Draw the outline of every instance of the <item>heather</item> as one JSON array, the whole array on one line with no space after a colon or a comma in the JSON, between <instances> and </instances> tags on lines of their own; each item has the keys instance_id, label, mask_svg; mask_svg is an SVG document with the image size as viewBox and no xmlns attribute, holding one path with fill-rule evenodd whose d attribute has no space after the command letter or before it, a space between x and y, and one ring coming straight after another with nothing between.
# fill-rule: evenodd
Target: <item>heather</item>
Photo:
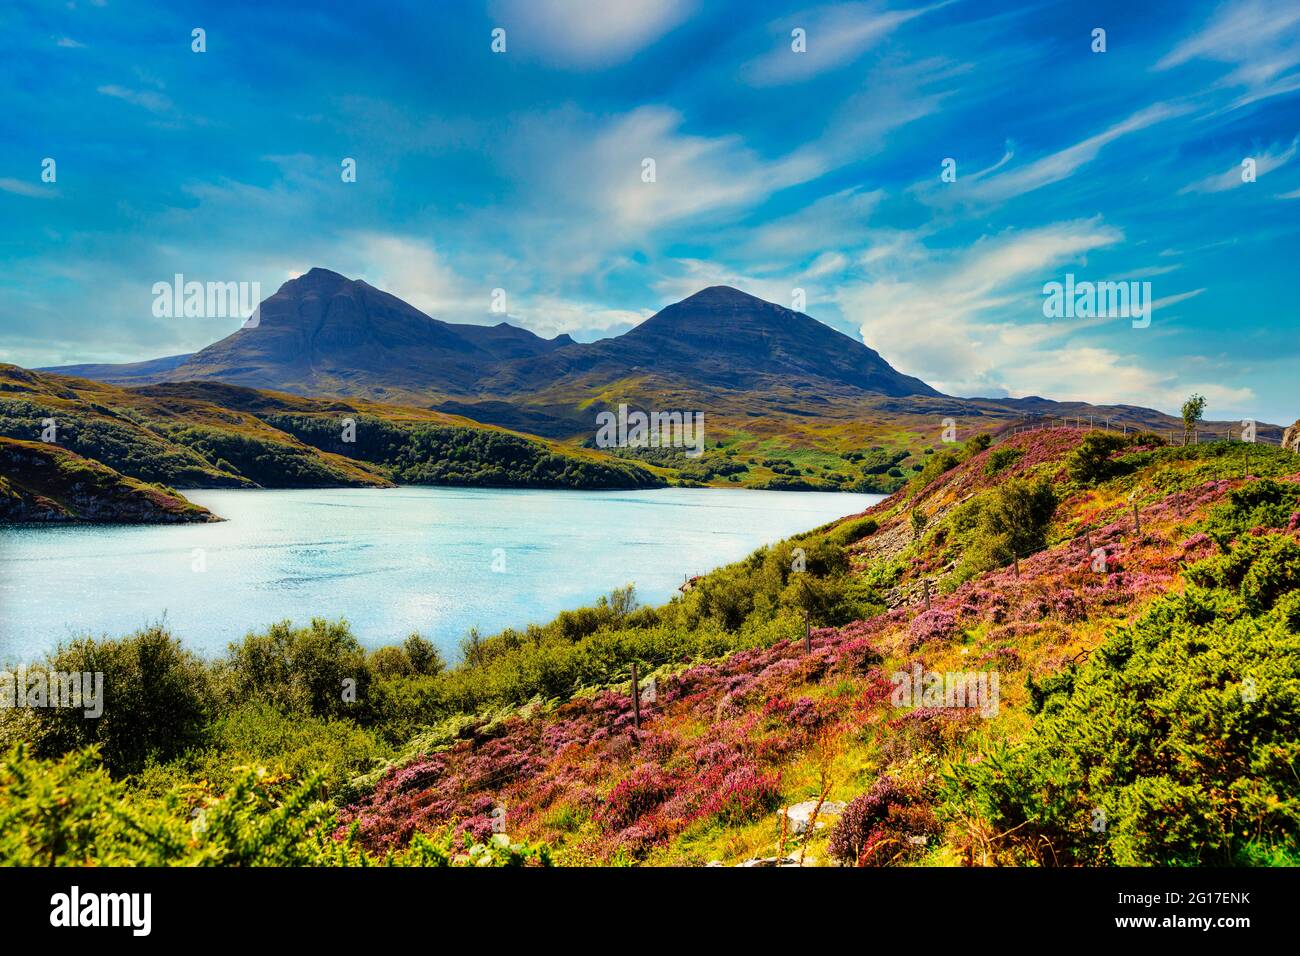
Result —
<instances>
[{"instance_id":1,"label":"heather","mask_svg":"<svg viewBox=\"0 0 1300 956\"><path fill-rule=\"evenodd\" d=\"M281 623L234 645L220 662L190 659L161 628L116 642L78 642L45 663L110 660L123 687L147 672L174 689L163 710L140 716L110 710L92 737L44 714L0 712L0 740L16 743L0 775L0 812L16 813L3 858L29 861L55 837L35 808L60 807L56 814L105 860L191 863L198 850L178 839L197 809L225 807L232 822L214 855L257 859L251 847L268 840L267 858L304 865L359 862L699 865L787 857L812 865L1257 864L1296 861L1295 742L1299 737L1300 458L1272 449L1237 443L1168 448L1156 438L1049 428L939 449L904 490L872 509L769 547L705 576L667 606L640 607L630 587L536 627L466 638L458 661L448 666L421 637L376 652L361 649L342 622ZM997 674L997 708L950 704L941 695L898 702L897 674ZM76 762L108 793L59 797L17 782L19 773ZM143 814L164 837L151 851L123 836L108 810L81 812L92 801ZM288 812L301 827L282 845L238 815L248 808ZM796 826L781 809L801 802L819 808L812 824ZM638 728L629 676L636 661L640 679Z\"/></svg>"}]
</instances>

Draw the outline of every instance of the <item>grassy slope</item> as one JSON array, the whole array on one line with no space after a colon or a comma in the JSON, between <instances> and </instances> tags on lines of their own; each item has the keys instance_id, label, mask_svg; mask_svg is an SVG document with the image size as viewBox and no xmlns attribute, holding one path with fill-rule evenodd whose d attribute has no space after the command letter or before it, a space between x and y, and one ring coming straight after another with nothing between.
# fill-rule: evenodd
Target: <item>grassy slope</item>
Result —
<instances>
[{"instance_id":1,"label":"grassy slope","mask_svg":"<svg viewBox=\"0 0 1300 956\"><path fill-rule=\"evenodd\" d=\"M563 703L538 698L520 710L487 711L477 720L452 719L413 742L404 768L380 778L375 792L343 815L373 848L400 845L415 831L455 825L479 834L491 805L506 805L511 835L551 843L560 862L733 863L786 850L826 862L828 830L818 829L805 847L781 826L776 806L823 797L842 802L899 780L908 793L928 794L888 804L900 819L872 862L1052 862L1039 842L1028 848L996 834L990 820L932 796L937 780L955 766L978 765L1005 743L1024 739L1034 724L1029 688L1086 660L1163 596L1186 589L1185 567L1213 553L1215 546L1195 529L1244 482L1241 444L1133 451L1125 460L1127 471L1089 489L1070 483L1062 464L1083 434L1070 428L1013 436L919 488L914 486L867 513L879 527L872 533L861 516L836 523L795 541L812 553L818 540L848 541L854 577L885 606L865 620L813 630L813 653L805 656L801 640L775 640L773 632L737 636L738 643L759 645L704 664L656 656L654 640L606 639L607 652L621 645L652 669L657 699L645 705L641 734L632 732L628 684L594 687ZM961 507L1013 476L1049 477L1064 495L1045 550L1020 561L1020 573L1004 567L958 583L971 532L961 528ZM917 663L932 671L999 670L1002 703L995 718L893 708L887 675ZM1253 448L1251 473L1300 481L1300 458L1275 449ZM923 537L915 542L909 518L916 506L930 516ZM923 578L936 582L931 612L923 613L919 588ZM1020 456L990 475L989 457L1010 448ZM737 574L733 568L716 572L682 602L698 601L711 580ZM1130 495L1142 512L1143 534L1133 534ZM1088 544L1106 551L1107 569L1098 574ZM758 575L766 562L750 560L740 573ZM789 634L798 622L774 612ZM1279 535L1296 537L1295 516Z\"/></svg>"},{"instance_id":2,"label":"grassy slope","mask_svg":"<svg viewBox=\"0 0 1300 956\"><path fill-rule=\"evenodd\" d=\"M578 379L512 402L523 407L536 406L554 412L568 409L591 426L572 441L589 440L596 411L625 403L645 409L703 411L707 450L702 459L675 462L683 478L714 486L770 487L893 493L923 468L928 456L943 447L941 438L946 418L954 421L959 441L983 431L996 435L1030 424L1041 424L1047 415L1094 418L1098 427L1107 422L1115 429L1154 430L1162 434L1180 434L1181 424L1176 418L1135 406L1095 406L1084 403L1044 403L1043 410L993 400L938 397L882 397L821 385L816 390L776 384L752 393L700 388L647 373L606 384ZM1222 435L1240 423L1206 422L1204 433ZM1260 424L1260 439L1276 442L1282 431L1275 426ZM730 475L717 464L745 464L744 470ZM864 461L861 453L877 448L884 464L874 458Z\"/></svg>"},{"instance_id":3,"label":"grassy slope","mask_svg":"<svg viewBox=\"0 0 1300 956\"><path fill-rule=\"evenodd\" d=\"M145 523L193 522L215 520L207 510L188 501L176 491L126 477L99 463L53 445L0 438L0 522L60 522L67 521Z\"/></svg>"},{"instance_id":4,"label":"grassy slope","mask_svg":"<svg viewBox=\"0 0 1300 956\"><path fill-rule=\"evenodd\" d=\"M129 475L178 487L240 487L383 486L395 479L390 463L364 460L349 446L316 447L271 423L278 416L312 417L337 428L341 417L371 418L410 429L429 424L523 438L536 455L553 455L599 471L616 459L616 474L590 479L592 487L664 482L694 485L892 493L913 477L939 448L942 422L951 417L961 439L983 430L997 435L1032 418L1028 411L994 401L941 398L886 398L832 390L812 395L806 389L776 385L754 393L695 388L644 374L597 386L577 381L510 403L520 409L562 414L573 421L573 434L564 440L547 439L423 407L437 395L394 394L404 405L358 398L319 399L213 383L186 383L126 388L0 364L0 435L29 440L39 437L42 418L59 419L62 444ZM706 450L701 459L655 450L602 450L591 448L596 412L624 402L644 408L704 411ZM1054 412L1111 419L1117 427L1171 429L1175 420L1144 409L1060 404ZM1261 435L1272 435L1273 426L1261 426ZM639 466L653 477L626 469Z\"/></svg>"},{"instance_id":5,"label":"grassy slope","mask_svg":"<svg viewBox=\"0 0 1300 956\"><path fill-rule=\"evenodd\" d=\"M337 451L315 446L269 422L291 418L314 420L333 432L340 432L343 419L372 420L406 430L435 425L467 440L476 435L498 436L521 459L559 461L550 470L563 470L568 462L579 486L587 474L624 487L661 482L654 471L620 463L600 452L523 436L435 411L356 400L322 400L211 383L184 383L131 389L0 365L0 435L17 439L39 438L47 418L58 422L57 443L133 477L180 487L268 487L391 486L396 475L390 464L353 457L351 446L340 444Z\"/></svg>"}]
</instances>

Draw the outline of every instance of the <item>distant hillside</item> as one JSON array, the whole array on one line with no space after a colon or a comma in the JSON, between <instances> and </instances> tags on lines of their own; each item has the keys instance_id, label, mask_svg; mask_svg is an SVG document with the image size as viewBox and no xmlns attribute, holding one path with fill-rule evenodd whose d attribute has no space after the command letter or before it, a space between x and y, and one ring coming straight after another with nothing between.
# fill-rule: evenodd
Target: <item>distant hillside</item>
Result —
<instances>
[{"instance_id":1,"label":"distant hillside","mask_svg":"<svg viewBox=\"0 0 1300 956\"><path fill-rule=\"evenodd\" d=\"M0 364L0 436L18 440L40 439L53 422L53 444L139 480L179 487L387 487L396 483L538 488L654 488L667 480L654 469L617 459L598 451L564 446L432 410L404 408L365 401L316 400L215 382L162 384L130 389Z\"/></svg>"},{"instance_id":2,"label":"distant hillside","mask_svg":"<svg viewBox=\"0 0 1300 956\"><path fill-rule=\"evenodd\" d=\"M18 441L0 437L0 523L92 522L97 523L172 523L213 521L218 519L205 509L188 501L174 490L129 478L98 462L86 459L75 453L46 443Z\"/></svg>"}]
</instances>

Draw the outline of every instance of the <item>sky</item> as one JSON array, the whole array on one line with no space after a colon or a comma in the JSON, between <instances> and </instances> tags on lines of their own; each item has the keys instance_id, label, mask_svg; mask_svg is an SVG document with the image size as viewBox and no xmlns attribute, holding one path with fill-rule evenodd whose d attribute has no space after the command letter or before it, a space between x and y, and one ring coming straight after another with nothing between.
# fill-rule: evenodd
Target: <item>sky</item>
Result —
<instances>
[{"instance_id":1,"label":"sky","mask_svg":"<svg viewBox=\"0 0 1300 956\"><path fill-rule=\"evenodd\" d=\"M1300 416L1300 307L1295 290L1300 231L1300 0L1110 3L863 2L810 5L721 0L488 0L484 3L30 2L8 0L0 23L0 360L32 367L78 362L133 361L195 350L235 330L238 319L155 317L153 287L158 281L259 282L263 296L315 265L362 279L445 321L519 324L547 337L566 331L583 342L618 334L699 288L724 283L790 307L802 289L805 312L877 349L892 364L950 394L1132 403L1174 411L1192 391L1207 396L1207 418L1291 422ZM1044 285L1081 281L1150 282L1150 324L1119 317L1046 317ZM492 312L495 289L504 290L505 315Z\"/></svg>"}]
</instances>

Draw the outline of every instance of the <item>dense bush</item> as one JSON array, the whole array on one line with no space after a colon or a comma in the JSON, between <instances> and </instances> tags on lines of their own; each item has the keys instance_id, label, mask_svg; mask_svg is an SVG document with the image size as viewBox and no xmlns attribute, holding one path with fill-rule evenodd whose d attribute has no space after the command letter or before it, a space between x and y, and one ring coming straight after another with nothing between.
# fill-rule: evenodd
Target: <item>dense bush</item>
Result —
<instances>
[{"instance_id":1,"label":"dense bush","mask_svg":"<svg viewBox=\"0 0 1300 956\"><path fill-rule=\"evenodd\" d=\"M43 671L102 673L102 716L86 717L84 708L52 707L0 711L0 726L4 740L27 739L37 756L53 756L97 744L105 767L116 776L138 771L150 760L167 761L204 742L207 724L215 713L216 695L208 668L159 625L120 640L81 639L61 647L36 668Z\"/></svg>"},{"instance_id":2,"label":"dense bush","mask_svg":"<svg viewBox=\"0 0 1300 956\"><path fill-rule=\"evenodd\" d=\"M349 480L341 471L328 466L323 458L300 446L236 432L196 426L172 428L167 433L170 439L201 454L208 461L225 462L227 469L265 488L334 487Z\"/></svg>"},{"instance_id":3,"label":"dense bush","mask_svg":"<svg viewBox=\"0 0 1300 956\"><path fill-rule=\"evenodd\" d=\"M1132 626L1121 628L1070 678L1036 688L1041 713L1024 743L992 752L979 763L954 766L947 784L947 810L953 817L982 820L998 837L994 850L1012 860L1100 865L1247 864L1286 859L1300 863L1300 796L1295 784L1295 765L1300 756L1300 544L1272 535L1273 540L1252 545L1254 561L1242 566L1216 560L1192 570L1191 577L1215 585L1161 598Z\"/></svg>"},{"instance_id":4,"label":"dense bush","mask_svg":"<svg viewBox=\"0 0 1300 956\"><path fill-rule=\"evenodd\" d=\"M253 770L241 771L226 790L217 793L204 785L176 789L154 798L131 792L99 766L93 749L48 762L35 758L20 744L0 757L0 865L11 866L350 866L382 864L424 866L475 865L550 865L549 851L543 846L517 845L457 848L450 832L442 836L418 835L404 851L373 856L348 839L333 839L333 808L318 799L316 779L299 782Z\"/></svg>"},{"instance_id":5,"label":"dense bush","mask_svg":"<svg viewBox=\"0 0 1300 956\"><path fill-rule=\"evenodd\" d=\"M986 475L991 476L999 473L1023 457L1023 450L1016 448L999 448L990 453L986 460L984 470Z\"/></svg>"},{"instance_id":6,"label":"dense bush","mask_svg":"<svg viewBox=\"0 0 1300 956\"><path fill-rule=\"evenodd\" d=\"M1021 478L1011 478L982 495L967 512L974 525L974 537L965 555L965 562L971 572L981 572L1010 564L1016 556L1024 558L1046 547L1047 534L1058 504L1058 498L1050 482L1044 478L1033 481Z\"/></svg>"},{"instance_id":7,"label":"dense bush","mask_svg":"<svg viewBox=\"0 0 1300 956\"><path fill-rule=\"evenodd\" d=\"M313 619L307 627L294 628L288 621L272 625L264 635L250 634L241 642L230 644L227 670L229 691L235 700L265 699L276 702L287 711L304 713L323 718L335 718L347 715L362 717L368 713L368 695L371 673L364 651L345 623Z\"/></svg>"},{"instance_id":8,"label":"dense bush","mask_svg":"<svg viewBox=\"0 0 1300 956\"><path fill-rule=\"evenodd\" d=\"M1080 485L1092 485L1112 477L1117 473L1117 466L1112 460L1112 456L1118 451L1129 446L1131 439L1123 434L1099 431L1087 433L1078 448L1066 458L1066 469L1071 479Z\"/></svg>"},{"instance_id":9,"label":"dense bush","mask_svg":"<svg viewBox=\"0 0 1300 956\"><path fill-rule=\"evenodd\" d=\"M58 422L57 444L87 458L96 460L123 474L149 482L162 482L172 486L184 488L247 485L239 476L221 472L193 450L170 443L124 415L117 415L118 421L108 421L23 400L0 399L0 436L26 440L40 439L44 420L51 417Z\"/></svg>"}]
</instances>

